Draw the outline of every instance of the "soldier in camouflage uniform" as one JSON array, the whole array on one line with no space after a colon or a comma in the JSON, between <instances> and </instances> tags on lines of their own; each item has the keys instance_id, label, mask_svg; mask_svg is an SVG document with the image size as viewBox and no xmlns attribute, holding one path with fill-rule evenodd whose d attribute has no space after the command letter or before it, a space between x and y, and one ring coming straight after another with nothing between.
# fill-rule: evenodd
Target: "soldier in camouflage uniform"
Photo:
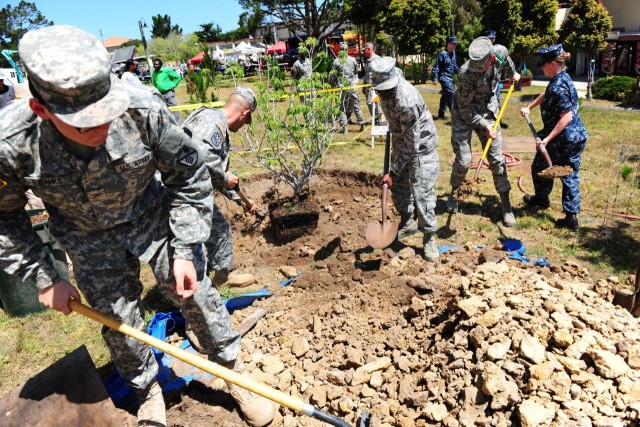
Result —
<instances>
[{"instance_id":1,"label":"soldier in camouflage uniform","mask_svg":"<svg viewBox=\"0 0 640 427\"><path fill-rule=\"evenodd\" d=\"M256 204L252 202L249 206L245 205L234 189L238 184L239 180L235 174L228 172L229 166L229 155L231 147L229 131L236 132L246 123L251 124L251 113L255 110L257 103L254 93L249 87L238 87L231 95L222 109L215 109L203 107L190 114L182 125L184 131L195 141L200 143L211 178L214 189L219 191L228 198L244 208L245 212L253 213L258 210ZM215 271L216 282L221 283L225 281L232 266L233 258L233 246L230 226L214 203L211 235L205 244L207 251L208 266L209 272Z\"/></svg>"},{"instance_id":2,"label":"soldier in camouflage uniform","mask_svg":"<svg viewBox=\"0 0 640 427\"><path fill-rule=\"evenodd\" d=\"M363 47L361 53L364 59L364 71L363 84L372 84L371 75L371 62L380 56L375 55L373 43L367 41ZM364 87L362 90L366 97L366 102L373 120L373 114L375 91L372 87ZM381 119L381 110L378 104L376 107L375 123L379 123Z\"/></svg>"},{"instance_id":3,"label":"soldier in camouflage uniform","mask_svg":"<svg viewBox=\"0 0 640 427\"><path fill-rule=\"evenodd\" d=\"M291 77L296 80L310 77L312 73L312 63L309 57L309 52L307 48L301 45L298 50L299 57L294 63L291 69Z\"/></svg>"},{"instance_id":4,"label":"soldier in camouflage uniform","mask_svg":"<svg viewBox=\"0 0 640 427\"><path fill-rule=\"evenodd\" d=\"M495 63L496 67L500 69L500 80L507 78L511 78L515 73L516 67L509 55L508 49L503 45L495 43L496 33L494 30L488 30L484 35L493 43L494 49L494 53L496 56L497 61ZM501 92L503 85L499 80L496 86L496 96L498 105L501 105ZM500 127L505 129L509 127L507 123L501 120Z\"/></svg>"},{"instance_id":5,"label":"soldier in camouflage uniform","mask_svg":"<svg viewBox=\"0 0 640 427\"><path fill-rule=\"evenodd\" d=\"M432 69L432 82L435 86L437 80L441 85L441 94L440 103L438 111L438 119L444 119L447 106L451 112L452 108L453 96L454 91L453 74L458 73L458 67L455 52L456 47L458 42L456 36L451 36L446 39L447 45L446 49L442 51L438 54L434 65Z\"/></svg>"},{"instance_id":6,"label":"soldier in camouflage uniform","mask_svg":"<svg viewBox=\"0 0 640 427\"><path fill-rule=\"evenodd\" d=\"M557 221L557 226L575 231L579 229L578 216L581 203L579 170L583 151L589 135L578 113L578 96L574 85L570 77L566 72L566 64L570 58L570 54L564 51L562 45L555 45L537 51L540 57L537 67L542 69L546 77L552 78L545 91L527 106L521 109L521 115L528 115L531 109L540 105L544 128L539 132L540 144L545 146L554 165L569 166L573 169L573 173L561 179L563 187L562 196L562 206L566 218ZM541 178L537 174L548 166L542 155L537 152L531 167L535 195L524 195L524 202L528 205L546 209L550 206L549 195L552 191L554 180Z\"/></svg>"},{"instance_id":7,"label":"soldier in camouflage uniform","mask_svg":"<svg viewBox=\"0 0 640 427\"><path fill-rule=\"evenodd\" d=\"M381 106L389 125L393 143L389 173L383 177L382 184L387 183L391 189L393 202L401 216L400 229L398 233L399 239L415 233L419 230L423 232L424 258L430 261L436 260L439 256L436 238L437 223L435 213L436 200L435 187L440 169L436 148L438 143L436 128L432 116L423 99L415 87L408 83L395 66L395 59L388 57L381 57L371 63L373 85L381 100ZM418 224L413 218L414 208L417 212Z\"/></svg>"},{"instance_id":8,"label":"soldier in camouflage uniform","mask_svg":"<svg viewBox=\"0 0 640 427\"><path fill-rule=\"evenodd\" d=\"M209 237L213 202L211 182L199 148L178 126L161 98L147 89L127 86L110 73L109 56L102 43L91 34L71 26L51 26L26 33L19 43L20 55L27 69L32 98L15 103L0 112L0 264L5 271L25 279L33 277L39 290L39 301L45 305L69 315L68 298L80 300L80 293L69 282L62 280L45 254L24 210L26 190L30 189L43 200L49 214L50 232L61 244L73 262L77 285L91 306L105 314L144 331L144 315L141 300L140 261L149 263L164 294L180 307L212 359L232 367L238 355L240 336L231 329L229 316L220 297L205 274L206 263L201 243ZM140 424L166 425L166 417L162 392L155 378L158 367L150 347L105 327L102 333L119 372L134 389L141 403L137 418ZM267 417L250 408L248 416L264 421ZM161 171L164 187L154 178L156 170ZM241 409L251 407L240 398Z\"/></svg>"},{"instance_id":9,"label":"soldier in camouflage uniform","mask_svg":"<svg viewBox=\"0 0 640 427\"><path fill-rule=\"evenodd\" d=\"M508 227L515 226L516 222L510 203L509 194L511 187L507 175L507 170L502 150L501 129L492 129L499 112L499 107L495 94L501 68L497 65L492 43L485 37L479 37L472 42L469 49L469 60L461 68L458 75L458 88L454 95L451 144L456 156L452 169L450 181L453 190L447 202L447 209L451 212L458 211L458 202L453 196L453 192L462 185L472 160L471 140L473 130L478 135L483 149L490 136L493 140L487 154L493 177L495 187L500 197L503 215L503 224ZM519 75L514 73L513 80L519 79Z\"/></svg>"},{"instance_id":10,"label":"soldier in camouflage uniform","mask_svg":"<svg viewBox=\"0 0 640 427\"><path fill-rule=\"evenodd\" d=\"M337 72L334 87L354 86L358 84L357 67L357 63L355 59L347 54L348 45L345 41L340 44L340 54L333 62L332 68ZM346 89L341 91L341 101L340 106L341 114L339 118L339 123L344 133L348 133L347 124L352 113L355 113L357 121L360 126L359 132L364 131L365 125L365 119L360 106L358 91L354 89Z\"/></svg>"}]
</instances>

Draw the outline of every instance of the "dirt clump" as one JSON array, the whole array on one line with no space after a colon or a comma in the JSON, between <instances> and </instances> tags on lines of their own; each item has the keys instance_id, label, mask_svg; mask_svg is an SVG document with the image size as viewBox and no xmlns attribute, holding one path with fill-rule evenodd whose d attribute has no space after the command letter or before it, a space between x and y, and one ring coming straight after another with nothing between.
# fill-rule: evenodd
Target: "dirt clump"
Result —
<instances>
[{"instance_id":1,"label":"dirt clump","mask_svg":"<svg viewBox=\"0 0 640 427\"><path fill-rule=\"evenodd\" d=\"M453 191L453 196L456 200L460 201L464 200L468 197L473 195L477 193L479 186L486 181L482 178L475 179L465 179L461 186L457 188Z\"/></svg>"},{"instance_id":2,"label":"dirt clump","mask_svg":"<svg viewBox=\"0 0 640 427\"><path fill-rule=\"evenodd\" d=\"M562 178L571 175L574 169L569 166L560 166L554 165L543 170L537 174L539 177L547 179Z\"/></svg>"}]
</instances>

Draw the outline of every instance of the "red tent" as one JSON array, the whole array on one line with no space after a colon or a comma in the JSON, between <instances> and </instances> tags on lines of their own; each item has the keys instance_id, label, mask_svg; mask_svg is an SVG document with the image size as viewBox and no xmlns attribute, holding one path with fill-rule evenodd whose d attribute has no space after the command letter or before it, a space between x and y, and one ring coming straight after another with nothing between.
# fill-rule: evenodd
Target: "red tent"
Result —
<instances>
[{"instance_id":1,"label":"red tent","mask_svg":"<svg viewBox=\"0 0 640 427\"><path fill-rule=\"evenodd\" d=\"M195 64L199 63L203 60L204 56L204 52L200 52L194 57L190 59L190 62Z\"/></svg>"},{"instance_id":2,"label":"red tent","mask_svg":"<svg viewBox=\"0 0 640 427\"><path fill-rule=\"evenodd\" d=\"M267 53L270 54L276 54L285 53L287 50L286 45L283 41L279 41L267 49Z\"/></svg>"}]
</instances>

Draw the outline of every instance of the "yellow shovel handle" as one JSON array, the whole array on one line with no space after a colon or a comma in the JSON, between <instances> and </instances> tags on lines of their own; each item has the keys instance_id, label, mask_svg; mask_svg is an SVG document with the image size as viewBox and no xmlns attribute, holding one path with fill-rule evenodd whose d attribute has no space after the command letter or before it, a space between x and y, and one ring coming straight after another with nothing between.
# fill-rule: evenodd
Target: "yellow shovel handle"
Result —
<instances>
[{"instance_id":1,"label":"yellow shovel handle","mask_svg":"<svg viewBox=\"0 0 640 427\"><path fill-rule=\"evenodd\" d=\"M515 82L513 82L510 87L501 107L497 118L493 126L492 130L496 131L500 124L500 122L506 109L506 106L515 87ZM478 178L479 172L485 159L486 159L490 146L493 140L494 139L490 137L485 145L481 158L478 163L474 177L474 180Z\"/></svg>"}]
</instances>

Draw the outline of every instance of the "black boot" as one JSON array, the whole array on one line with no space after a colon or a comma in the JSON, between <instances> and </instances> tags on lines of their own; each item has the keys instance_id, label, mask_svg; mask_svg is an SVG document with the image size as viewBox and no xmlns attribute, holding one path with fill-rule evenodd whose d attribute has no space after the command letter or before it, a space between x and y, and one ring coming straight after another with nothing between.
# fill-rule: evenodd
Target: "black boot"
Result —
<instances>
[{"instance_id":1,"label":"black boot","mask_svg":"<svg viewBox=\"0 0 640 427\"><path fill-rule=\"evenodd\" d=\"M509 125L506 123L502 121L500 121L500 126L502 129L506 129L509 128Z\"/></svg>"},{"instance_id":2,"label":"black boot","mask_svg":"<svg viewBox=\"0 0 640 427\"><path fill-rule=\"evenodd\" d=\"M360 124L359 132L364 132L365 128L365 124Z\"/></svg>"},{"instance_id":3,"label":"black boot","mask_svg":"<svg viewBox=\"0 0 640 427\"><path fill-rule=\"evenodd\" d=\"M572 213L566 213L565 219L556 220L556 226L560 228L564 228L568 229L572 231L579 231L579 224L578 219L576 214Z\"/></svg>"},{"instance_id":4,"label":"black boot","mask_svg":"<svg viewBox=\"0 0 640 427\"><path fill-rule=\"evenodd\" d=\"M527 194L523 198L524 203L531 207L538 207L543 209L547 209L550 205L550 201L548 197L545 197Z\"/></svg>"}]
</instances>

